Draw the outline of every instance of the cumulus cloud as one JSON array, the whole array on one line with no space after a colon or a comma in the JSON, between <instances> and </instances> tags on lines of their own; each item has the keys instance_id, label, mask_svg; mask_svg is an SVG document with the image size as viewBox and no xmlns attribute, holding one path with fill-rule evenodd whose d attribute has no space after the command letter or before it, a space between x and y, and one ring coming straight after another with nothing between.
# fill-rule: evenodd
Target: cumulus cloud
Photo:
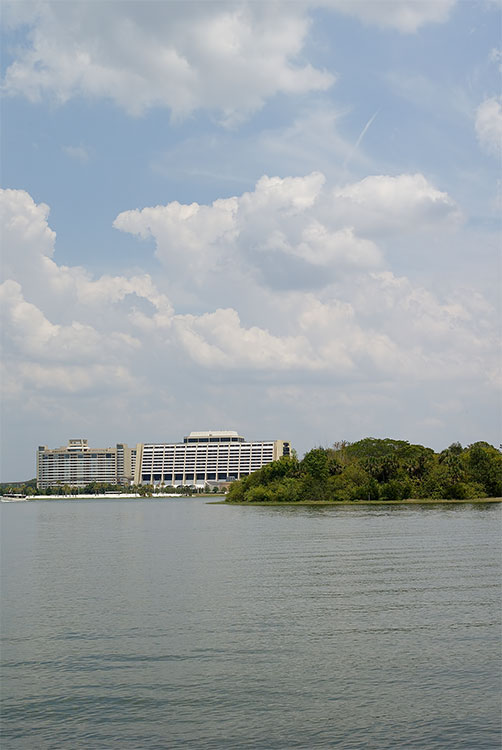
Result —
<instances>
[{"instance_id":1,"label":"cumulus cloud","mask_svg":"<svg viewBox=\"0 0 502 750\"><path fill-rule=\"evenodd\" d=\"M261 108L266 100L280 93L294 95L329 89L336 77L333 72L316 68L301 58L310 27L310 13L320 6L351 15L366 23L393 28L405 33L415 32L425 23L446 21L456 0L394 0L387 2L336 0L313 0L301 3L276 2L260 3L223 1L218 3L156 2L124 2L92 3L86 2L25 4L6 3L5 15L8 26L28 28L25 44L19 45L4 77L4 93L22 95L34 102L48 96L61 103L77 96L108 99L132 115L140 115L154 107L167 107L177 119L203 108L216 113L221 122L231 125ZM68 153L78 158L84 157L80 147L70 147Z\"/></svg>"},{"instance_id":2,"label":"cumulus cloud","mask_svg":"<svg viewBox=\"0 0 502 750\"><path fill-rule=\"evenodd\" d=\"M484 101L478 108L476 112L475 127L478 140L482 147L487 151L495 155L499 155L502 151L502 97L492 97Z\"/></svg>"},{"instance_id":3,"label":"cumulus cloud","mask_svg":"<svg viewBox=\"0 0 502 750\"><path fill-rule=\"evenodd\" d=\"M154 237L157 245L156 254L167 268L176 270L177 279L184 275L200 287L208 284L208 279L229 274L229 268L248 270L270 285L285 288L304 284L325 285L334 274L347 270L379 266L381 259L380 251L373 242L356 236L352 228L335 223L328 217L321 220L317 216L326 202L325 177L318 172L302 177L261 177L253 191L229 198L215 201L209 206L196 204L184 205L174 202L167 205L123 212L114 221L115 228L144 237ZM322 269L323 273L317 275L317 269Z\"/></svg>"},{"instance_id":4,"label":"cumulus cloud","mask_svg":"<svg viewBox=\"0 0 502 750\"><path fill-rule=\"evenodd\" d=\"M434 371L438 369L437 365L443 363L443 356L450 357L453 352L460 353L473 364L479 354L490 358L490 349L495 346L494 332L495 311L478 292L467 294L460 292L442 300L422 286L413 284L407 276L399 276L387 270L372 273L362 281L354 297L354 301L362 319L370 319L377 327L384 326L390 337L402 347L412 345L426 352ZM443 368L446 376L448 368Z\"/></svg>"},{"instance_id":5,"label":"cumulus cloud","mask_svg":"<svg viewBox=\"0 0 502 750\"><path fill-rule=\"evenodd\" d=\"M48 225L49 208L45 203L36 204L28 192L21 190L5 189L0 191L0 221L2 225L2 278L20 282L31 301L43 301L46 307L57 311L60 316L79 305L83 308L100 309L122 301L128 296L146 300L153 306L158 316L168 318L173 312L168 298L160 292L147 274L127 277L106 275L94 280L86 269L78 266L68 267L57 263L54 259L56 234Z\"/></svg>"},{"instance_id":6,"label":"cumulus cloud","mask_svg":"<svg viewBox=\"0 0 502 750\"><path fill-rule=\"evenodd\" d=\"M145 345L177 348L196 363L212 369L252 369L276 371L334 372L363 372L368 366L382 372L431 372L428 350L451 349L452 343L475 352L486 338L476 324L479 317L458 301L441 303L427 290L413 287L410 281L385 270L374 271L383 258L373 241L359 237L351 226L338 227L339 215L330 226L328 206L341 200L345 214L348 205L365 215L372 211L380 217L380 225L394 227L396 220L410 222L418 229L425 221L443 221L456 208L447 195L434 189L422 176L373 177L334 191L326 188L324 176L316 173L301 178L260 178L254 191L215 202L210 206L172 204L119 214L114 224L120 229L156 239L158 256L168 264L174 257L181 258L190 279L215 264L227 282L230 272L225 264L231 259L235 265L258 263L263 255L281 253L284 257L322 268L324 277L349 263L357 270L349 287L324 283L323 299L297 291L290 296L289 333L275 315L276 331L255 325L243 325L237 309L221 308L197 315L175 313L167 297L158 290L149 276L91 278L85 269L59 266L53 258L55 235L48 225L48 206L35 204L27 192L11 190L2 192L6 236L6 281L2 288L3 309L10 343L22 360L68 364L72 368L83 362L116 367L124 361L135 362ZM70 310L77 317L68 321L65 312L70 295L73 301ZM274 310L273 295L261 295L262 302ZM29 264L36 267L38 286L33 285ZM137 305L136 300L148 302L148 309ZM355 211L350 218L358 223Z\"/></svg>"},{"instance_id":7,"label":"cumulus cloud","mask_svg":"<svg viewBox=\"0 0 502 750\"><path fill-rule=\"evenodd\" d=\"M24 261L34 261L38 257L52 257L54 251L55 233L48 225L47 220L50 209L45 203L36 204L26 191L6 189L0 192L0 217L2 225L3 239L5 243L2 268L5 275L8 276L14 272L14 265L18 254L16 246L18 242L24 248Z\"/></svg>"},{"instance_id":8,"label":"cumulus cloud","mask_svg":"<svg viewBox=\"0 0 502 750\"><path fill-rule=\"evenodd\" d=\"M359 182L336 188L333 192L335 209L339 215L362 231L379 232L413 232L446 223L455 224L461 217L460 211L454 200L446 193L438 190L421 174L403 174L398 176L376 175L367 177Z\"/></svg>"},{"instance_id":9,"label":"cumulus cloud","mask_svg":"<svg viewBox=\"0 0 502 750\"><path fill-rule=\"evenodd\" d=\"M151 319L158 325L169 325L173 312L169 300L157 289L149 276L103 276L94 280L84 268L58 265L54 258L55 233L48 225L49 206L35 203L25 190L0 190L0 217L3 228L3 252L2 275L4 280L0 287L0 306L3 323L4 360L20 379L32 384L38 372L41 386L50 382L50 373L54 372L58 382L63 383L63 372L67 372L67 391L76 392L78 383L107 387L111 373L117 373L117 387L130 387L135 380L128 366L137 350L141 347L140 340L130 332L132 319L139 318L141 313L136 307L136 301L146 301L151 307ZM81 368L88 373L75 378L76 368ZM119 307L127 300L126 312ZM6 382L14 382L11 374Z\"/></svg>"},{"instance_id":10,"label":"cumulus cloud","mask_svg":"<svg viewBox=\"0 0 502 750\"><path fill-rule=\"evenodd\" d=\"M155 238L157 255L166 267L189 276L193 284L207 285L208 278L220 275L230 266L248 269L270 286L297 288L303 286L325 286L340 275L375 268L383 263L383 254L376 242L368 236L405 232L418 233L429 228L454 224L460 216L457 206L447 193L437 190L423 175L371 176L359 182L332 189L327 187L324 175L316 171L304 177L261 177L252 191L207 205L171 203L167 205L122 212L114 221L115 228L141 236Z\"/></svg>"},{"instance_id":11,"label":"cumulus cloud","mask_svg":"<svg viewBox=\"0 0 502 750\"><path fill-rule=\"evenodd\" d=\"M207 313L200 316L186 315L176 317L175 323L180 342L191 358L198 363L214 369L224 368L241 369L252 367L252 369L281 371L291 369L313 369L317 364L309 358L310 349L308 340L300 336L293 337L272 335L269 331L254 326L249 328L242 327L237 311L230 309L219 309L212 313Z\"/></svg>"},{"instance_id":12,"label":"cumulus cloud","mask_svg":"<svg viewBox=\"0 0 502 750\"><path fill-rule=\"evenodd\" d=\"M130 357L139 346L139 340L126 333L99 331L91 325L75 321L67 326L51 322L38 307L24 299L20 285L16 282L9 280L0 285L0 313L2 321L3 339L2 345L6 380L4 384L7 390L22 395L33 388L47 391L77 394L93 389L131 389L138 384L126 364Z\"/></svg>"},{"instance_id":13,"label":"cumulus cloud","mask_svg":"<svg viewBox=\"0 0 502 750\"><path fill-rule=\"evenodd\" d=\"M200 316L181 316L176 322L181 343L194 361L212 369L227 368L241 370L250 368L271 373L275 372L294 371L337 375L350 373L358 378L366 368L360 358L380 366L384 364L379 352L382 347L388 352L396 348L394 343L384 334L376 334L372 331L363 332L356 319L356 313L351 305L337 300L325 304L313 299L303 301L303 310L299 317L297 325L298 331L295 336L278 336L257 327L246 328L242 326L236 310L227 309ZM385 370L396 365L395 359L385 362Z\"/></svg>"},{"instance_id":14,"label":"cumulus cloud","mask_svg":"<svg viewBox=\"0 0 502 750\"><path fill-rule=\"evenodd\" d=\"M422 26L429 23L439 23L447 20L457 0L380 0L376 2L372 0L358 0L354 2L350 0L325 0L325 4L331 8L352 16L367 24L373 24L382 28L389 27L404 33L414 33Z\"/></svg>"},{"instance_id":15,"label":"cumulus cloud","mask_svg":"<svg viewBox=\"0 0 502 750\"><path fill-rule=\"evenodd\" d=\"M493 382L496 371L496 344L495 311L478 295L472 300L454 299L440 300L427 289L412 284L408 278L396 276L389 270L361 276L350 290L350 302L341 291L333 290L322 300L311 294L295 294L294 334L283 335L255 326L243 327L236 309L221 309L198 316L188 315L175 316L174 324L179 345L195 363L214 371L229 370L266 372L270 378L275 373L303 373L312 377L350 377L355 381L397 379L408 378L410 382L444 382L466 377L479 378L488 384Z\"/></svg>"},{"instance_id":16,"label":"cumulus cloud","mask_svg":"<svg viewBox=\"0 0 502 750\"><path fill-rule=\"evenodd\" d=\"M30 357L45 360L57 361L69 359L73 362L88 363L93 360L101 359L105 353L109 357L113 352L124 355L140 346L138 339L122 332L112 332L100 333L92 326L76 321L68 325L53 324L34 304L26 301L22 293L21 285L14 281L8 279L0 287L0 302L6 323L6 334L15 345L17 350Z\"/></svg>"},{"instance_id":17,"label":"cumulus cloud","mask_svg":"<svg viewBox=\"0 0 502 750\"><path fill-rule=\"evenodd\" d=\"M34 6L28 44L19 49L16 59L7 69L3 86L8 94L22 94L34 102L48 94L62 103L75 96L109 98L131 115L138 115L155 106L168 107L175 117L184 117L202 107L218 113L221 119L230 123L260 108L266 99L278 93L299 94L328 88L334 81L334 75L298 60L309 28L309 20L301 5L282 3L223 3L148 2L144 3L50 3ZM28 21L26 12L22 18L12 17L11 23Z\"/></svg>"}]
</instances>

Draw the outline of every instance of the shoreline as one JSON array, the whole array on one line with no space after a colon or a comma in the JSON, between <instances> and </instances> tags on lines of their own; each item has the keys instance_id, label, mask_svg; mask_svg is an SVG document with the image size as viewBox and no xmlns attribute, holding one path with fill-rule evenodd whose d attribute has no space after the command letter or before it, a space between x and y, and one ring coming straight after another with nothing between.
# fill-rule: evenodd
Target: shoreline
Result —
<instances>
[{"instance_id":1,"label":"shoreline","mask_svg":"<svg viewBox=\"0 0 502 750\"><path fill-rule=\"evenodd\" d=\"M266 507L368 507L394 505L404 506L408 505L471 504L502 503L502 497L477 498L465 499L435 499L431 498L399 500L357 501L297 501L283 502L277 501L255 502L229 502L223 498L223 494L196 494L189 496L173 493L157 494L149 496L143 496L138 494L126 493L122 494L115 493L99 495L38 495L22 497L12 497L0 495L0 503L27 502L42 500L138 500L177 498L183 500L197 498L205 498L210 500L205 504L212 505ZM216 499L211 502L212 497Z\"/></svg>"},{"instance_id":2,"label":"shoreline","mask_svg":"<svg viewBox=\"0 0 502 750\"><path fill-rule=\"evenodd\" d=\"M106 499L117 500L138 499L143 500L154 499L177 498L182 499L218 497L224 497L220 494L203 494L183 495L180 493L173 493L155 494L148 496L144 496L139 494L127 493L121 494L115 493L101 495L91 494L63 495L37 495L21 497L12 497L0 495L0 501L5 503L14 502L24 502L40 500L102 500Z\"/></svg>"},{"instance_id":3,"label":"shoreline","mask_svg":"<svg viewBox=\"0 0 502 750\"><path fill-rule=\"evenodd\" d=\"M209 503L215 505L265 507L290 507L301 506L305 507L309 506L314 507L359 507L363 506L367 507L371 507L383 505L424 505L447 504L473 504L502 503L502 497L490 498L452 499L434 499L430 498L418 499L396 500L358 501L301 501L281 502L277 501L255 502L238 502L218 501L214 503Z\"/></svg>"}]
</instances>

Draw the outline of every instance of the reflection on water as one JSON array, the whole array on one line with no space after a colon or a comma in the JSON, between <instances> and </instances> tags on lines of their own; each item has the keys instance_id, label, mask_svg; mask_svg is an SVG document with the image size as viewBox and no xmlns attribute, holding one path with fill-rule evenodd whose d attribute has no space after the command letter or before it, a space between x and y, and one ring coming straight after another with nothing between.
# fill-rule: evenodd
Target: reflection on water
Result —
<instances>
[{"instance_id":1,"label":"reflection on water","mask_svg":"<svg viewBox=\"0 0 502 750\"><path fill-rule=\"evenodd\" d=\"M500 505L339 507L252 507L208 505L201 499L54 501L2 505L3 748L127 749L132 748L403 748L473 750L499 748L500 642Z\"/></svg>"}]
</instances>

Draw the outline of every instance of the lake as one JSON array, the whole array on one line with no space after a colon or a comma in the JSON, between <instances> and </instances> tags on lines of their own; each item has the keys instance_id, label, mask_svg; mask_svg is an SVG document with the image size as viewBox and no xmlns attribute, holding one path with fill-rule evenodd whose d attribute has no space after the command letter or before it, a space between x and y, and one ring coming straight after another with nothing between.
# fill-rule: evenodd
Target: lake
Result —
<instances>
[{"instance_id":1,"label":"lake","mask_svg":"<svg viewBox=\"0 0 502 750\"><path fill-rule=\"evenodd\" d=\"M2 531L2 750L240 749L339 748L344 749L494 750L500 748L501 646L500 603L501 543L501 505L330 507L254 507L209 505L206 498L151 500L68 500L1 503Z\"/></svg>"}]
</instances>

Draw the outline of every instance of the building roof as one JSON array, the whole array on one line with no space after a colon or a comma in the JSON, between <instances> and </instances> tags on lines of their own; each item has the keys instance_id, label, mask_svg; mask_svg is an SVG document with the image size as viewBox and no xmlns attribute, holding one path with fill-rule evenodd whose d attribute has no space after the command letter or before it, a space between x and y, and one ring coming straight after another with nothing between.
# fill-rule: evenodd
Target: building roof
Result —
<instances>
[{"instance_id":1,"label":"building roof","mask_svg":"<svg viewBox=\"0 0 502 750\"><path fill-rule=\"evenodd\" d=\"M218 437L240 437L236 431L226 430L222 431L215 430L211 431L191 431L188 437L193 438Z\"/></svg>"}]
</instances>

